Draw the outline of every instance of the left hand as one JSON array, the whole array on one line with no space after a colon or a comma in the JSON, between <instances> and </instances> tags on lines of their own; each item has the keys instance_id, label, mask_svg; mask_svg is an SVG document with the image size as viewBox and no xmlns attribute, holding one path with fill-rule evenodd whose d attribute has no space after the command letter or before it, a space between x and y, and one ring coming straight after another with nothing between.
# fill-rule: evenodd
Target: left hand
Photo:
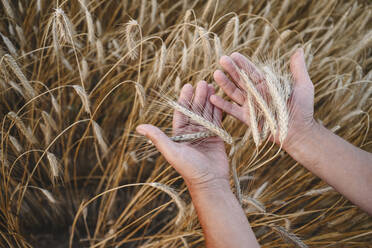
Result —
<instances>
[{"instance_id":1,"label":"left hand","mask_svg":"<svg viewBox=\"0 0 372 248\"><path fill-rule=\"evenodd\" d=\"M137 132L149 138L166 159L181 175L184 179L189 189L196 190L202 190L212 188L229 187L229 170L228 161L223 141L218 137L211 137L195 142L186 142L180 143L174 142L157 127L147 124L142 124L137 127ZM195 92L190 84L187 84L182 88L178 102L183 106L187 107L197 113L202 113L203 117L209 120L213 120L214 124L220 125L222 116L221 110L213 105L209 100L210 96L214 94L214 89L212 85L208 85L205 81L201 81L197 85ZM173 118L173 132L175 135L184 134L184 130L195 132L208 131L203 127L196 124L187 117L175 110Z\"/></svg>"}]
</instances>

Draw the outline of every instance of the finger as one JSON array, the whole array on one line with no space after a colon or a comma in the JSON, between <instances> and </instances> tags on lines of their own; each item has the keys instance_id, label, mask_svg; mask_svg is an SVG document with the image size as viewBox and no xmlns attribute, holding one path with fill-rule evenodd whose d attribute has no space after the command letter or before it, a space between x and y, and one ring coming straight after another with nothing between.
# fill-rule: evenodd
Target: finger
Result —
<instances>
[{"instance_id":1,"label":"finger","mask_svg":"<svg viewBox=\"0 0 372 248\"><path fill-rule=\"evenodd\" d=\"M203 117L208 120L211 121L213 121L213 106L209 99L211 95L213 95L215 92L214 87L210 84L208 84L208 90L207 88L208 93L207 94L205 106L203 112Z\"/></svg>"},{"instance_id":2,"label":"finger","mask_svg":"<svg viewBox=\"0 0 372 248\"><path fill-rule=\"evenodd\" d=\"M155 146L164 156L168 161L168 162L172 163L173 160L174 162L174 157L177 153L175 149L177 145L176 143L170 140L168 136L163 133L160 129L152 125L147 124L143 124L141 125L140 125L136 128L137 132L145 136L152 141L152 142Z\"/></svg>"},{"instance_id":3,"label":"finger","mask_svg":"<svg viewBox=\"0 0 372 248\"><path fill-rule=\"evenodd\" d=\"M241 89L245 89L245 85L244 84L240 79L239 73L239 69L232 59L230 57L226 56L222 56L220 59L220 64L224 70L228 73L233 80Z\"/></svg>"},{"instance_id":4,"label":"finger","mask_svg":"<svg viewBox=\"0 0 372 248\"><path fill-rule=\"evenodd\" d=\"M242 107L239 106L235 104L233 104L225 100L221 97L216 95L212 95L209 100L213 103L212 104L231 115L240 120L243 122L245 122L243 111Z\"/></svg>"},{"instance_id":5,"label":"finger","mask_svg":"<svg viewBox=\"0 0 372 248\"><path fill-rule=\"evenodd\" d=\"M263 96L266 98L268 93L265 78L263 74L257 66L247 58L241 54L236 52L234 52L230 56L237 66L242 70L246 72L249 77L255 85L256 88L261 94Z\"/></svg>"},{"instance_id":6,"label":"finger","mask_svg":"<svg viewBox=\"0 0 372 248\"><path fill-rule=\"evenodd\" d=\"M181 90L180 95L178 101L178 103L187 108L189 108L192 100L193 94L193 88L191 84L185 84ZM186 125L188 120L188 118L184 115L178 111L174 111L173 122L173 129L175 133L182 127Z\"/></svg>"},{"instance_id":7,"label":"finger","mask_svg":"<svg viewBox=\"0 0 372 248\"><path fill-rule=\"evenodd\" d=\"M192 108L193 112L197 113L197 114L201 115L203 114L203 110L205 106L206 101L208 92L208 84L204 81L200 81L197 85L195 91L194 97L192 103Z\"/></svg>"},{"instance_id":8,"label":"finger","mask_svg":"<svg viewBox=\"0 0 372 248\"><path fill-rule=\"evenodd\" d=\"M304 57L304 53L302 48L300 48L296 50L296 52L291 56L290 63L290 67L295 83L301 85L301 84L306 85L312 85L312 83L310 77L306 68L306 63Z\"/></svg>"},{"instance_id":9,"label":"finger","mask_svg":"<svg viewBox=\"0 0 372 248\"><path fill-rule=\"evenodd\" d=\"M245 98L243 93L242 90L237 87L225 74L225 73L219 70L216 70L213 75L216 82L229 97L238 104L242 105L244 102Z\"/></svg>"},{"instance_id":10,"label":"finger","mask_svg":"<svg viewBox=\"0 0 372 248\"><path fill-rule=\"evenodd\" d=\"M264 81L264 77L263 75L257 67L247 58L241 54L236 52L235 52L231 54L231 58L238 67L242 70L247 73L247 74L254 83L258 84L263 82Z\"/></svg>"}]
</instances>

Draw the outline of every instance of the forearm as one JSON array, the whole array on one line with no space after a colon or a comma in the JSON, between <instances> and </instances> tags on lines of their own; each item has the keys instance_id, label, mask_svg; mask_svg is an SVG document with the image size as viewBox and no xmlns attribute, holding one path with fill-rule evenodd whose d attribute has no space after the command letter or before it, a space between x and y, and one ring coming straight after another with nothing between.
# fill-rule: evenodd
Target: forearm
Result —
<instances>
[{"instance_id":1,"label":"forearm","mask_svg":"<svg viewBox=\"0 0 372 248\"><path fill-rule=\"evenodd\" d=\"M285 148L288 153L297 161L329 184L351 201L372 215L372 154L364 151L347 142L319 124L314 124L310 131L300 138L289 147Z\"/></svg>"},{"instance_id":2,"label":"forearm","mask_svg":"<svg viewBox=\"0 0 372 248\"><path fill-rule=\"evenodd\" d=\"M219 248L228 247L232 248L245 247L259 247L258 243L243 211L235 196L231 191L228 181L201 188L189 187L193 203L197 212L199 220L203 229L207 248Z\"/></svg>"}]
</instances>

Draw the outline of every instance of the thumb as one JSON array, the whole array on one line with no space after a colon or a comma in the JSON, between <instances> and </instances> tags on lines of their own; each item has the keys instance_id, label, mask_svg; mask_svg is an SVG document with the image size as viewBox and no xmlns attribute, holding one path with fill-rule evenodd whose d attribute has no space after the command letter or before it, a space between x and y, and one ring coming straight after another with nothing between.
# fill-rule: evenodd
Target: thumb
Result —
<instances>
[{"instance_id":1,"label":"thumb","mask_svg":"<svg viewBox=\"0 0 372 248\"><path fill-rule=\"evenodd\" d=\"M147 124L144 124L137 126L136 131L150 139L155 146L164 156L170 163L176 153L175 149L176 145L173 141L158 128L152 125Z\"/></svg>"},{"instance_id":2,"label":"thumb","mask_svg":"<svg viewBox=\"0 0 372 248\"><path fill-rule=\"evenodd\" d=\"M302 48L300 48L296 50L296 52L291 56L290 63L290 67L295 83L300 85L303 84L308 84L312 85L312 82L308 73L304 57L304 52Z\"/></svg>"}]
</instances>

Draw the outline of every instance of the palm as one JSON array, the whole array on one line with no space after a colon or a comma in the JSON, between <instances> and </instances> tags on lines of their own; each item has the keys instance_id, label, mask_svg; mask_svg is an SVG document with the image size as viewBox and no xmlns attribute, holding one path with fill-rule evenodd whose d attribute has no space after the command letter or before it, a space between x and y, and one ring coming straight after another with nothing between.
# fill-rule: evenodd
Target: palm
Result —
<instances>
[{"instance_id":1,"label":"palm","mask_svg":"<svg viewBox=\"0 0 372 248\"><path fill-rule=\"evenodd\" d=\"M140 130L144 128L140 126L137 130L149 137L171 165L180 173L189 185L203 184L216 179L221 179L228 180L228 161L223 141L218 137L212 137L201 139L197 139L193 141L176 143L172 141L159 130L154 127L146 125L144 132ZM214 90L212 86L203 81L198 83L195 92L190 84L185 85L182 89L178 102L183 106L202 116L217 125L221 124L221 110L210 103L209 97L214 94ZM208 131L208 130L194 122L180 112L175 111L173 118L173 135L180 135Z\"/></svg>"},{"instance_id":2,"label":"palm","mask_svg":"<svg viewBox=\"0 0 372 248\"><path fill-rule=\"evenodd\" d=\"M176 144L176 149L178 149L178 154L175 158L174 164L184 165L178 169L179 173L190 181L199 183L221 177L228 177L228 173L227 158L223 141L217 137L210 137L205 139L192 142ZM182 90L178 101L180 104L192 110L217 125L220 125L221 121L221 111L210 103L209 97L215 93L213 87L204 82L199 82L197 86L194 95L192 85L185 85ZM173 119L173 126L174 134L177 135L187 133L191 133L208 131L207 129L190 120L189 118L177 111L175 111Z\"/></svg>"}]
</instances>

